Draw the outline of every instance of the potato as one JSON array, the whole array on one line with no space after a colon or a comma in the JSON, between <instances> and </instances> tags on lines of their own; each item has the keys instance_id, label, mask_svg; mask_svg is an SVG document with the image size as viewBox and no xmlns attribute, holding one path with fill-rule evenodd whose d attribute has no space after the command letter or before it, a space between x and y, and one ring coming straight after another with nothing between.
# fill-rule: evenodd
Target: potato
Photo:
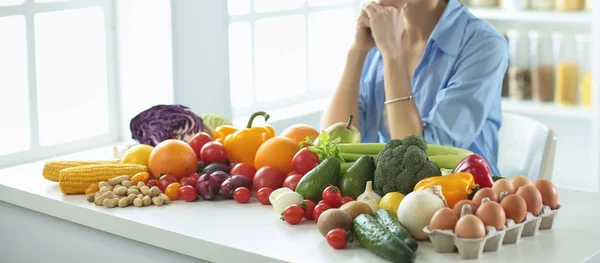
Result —
<instances>
[{"instance_id":1,"label":"potato","mask_svg":"<svg viewBox=\"0 0 600 263\"><path fill-rule=\"evenodd\" d=\"M352 220L353 220L358 216L361 214L368 214L373 216L374 212L370 206L370 205L364 202L360 201L351 201L341 206L340 209L346 212L351 216Z\"/></svg>"},{"instance_id":2,"label":"potato","mask_svg":"<svg viewBox=\"0 0 600 263\"><path fill-rule=\"evenodd\" d=\"M325 237L329 231L337 228L341 228L347 231L352 229L353 220L351 216L346 212L340 209L333 208L325 210L318 218L317 226L320 232Z\"/></svg>"}]
</instances>

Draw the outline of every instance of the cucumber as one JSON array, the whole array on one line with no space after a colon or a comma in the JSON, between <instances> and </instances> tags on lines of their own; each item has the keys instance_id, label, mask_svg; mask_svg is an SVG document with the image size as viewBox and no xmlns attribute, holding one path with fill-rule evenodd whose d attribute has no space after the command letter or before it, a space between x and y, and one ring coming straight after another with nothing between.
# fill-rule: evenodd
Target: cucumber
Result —
<instances>
[{"instance_id":1,"label":"cucumber","mask_svg":"<svg viewBox=\"0 0 600 263\"><path fill-rule=\"evenodd\" d=\"M407 229L403 227L397 218L392 212L385 209L379 209L375 214L375 218L393 234L401 240L409 247L416 252L418 248L418 244L412 237Z\"/></svg>"},{"instance_id":2,"label":"cucumber","mask_svg":"<svg viewBox=\"0 0 600 263\"><path fill-rule=\"evenodd\" d=\"M334 157L331 157L326 159L313 169L304 175L297 184L295 191L301 195L306 199L310 200L316 203L322 199L322 194L325 188L331 185L335 185L338 183L340 175L341 164L340 160Z\"/></svg>"},{"instance_id":3,"label":"cucumber","mask_svg":"<svg viewBox=\"0 0 600 263\"><path fill-rule=\"evenodd\" d=\"M365 214L361 214L353 220L353 230L357 239L361 245L373 253L390 261L400 263L414 262L416 258L416 253L403 242L389 231L371 215Z\"/></svg>"}]
</instances>

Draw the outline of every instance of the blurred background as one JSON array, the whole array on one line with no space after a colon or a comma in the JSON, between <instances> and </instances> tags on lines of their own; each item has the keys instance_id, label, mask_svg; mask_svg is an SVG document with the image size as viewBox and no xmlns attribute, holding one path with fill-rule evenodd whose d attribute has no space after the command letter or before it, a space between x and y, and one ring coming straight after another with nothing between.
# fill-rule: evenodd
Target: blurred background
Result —
<instances>
[{"instance_id":1,"label":"blurred background","mask_svg":"<svg viewBox=\"0 0 600 263\"><path fill-rule=\"evenodd\" d=\"M341 74L347 51L353 39L356 17L363 0L58 0L0 0L0 168L11 166L104 145L108 145L130 140L129 121L138 113L156 104L178 103L189 107L198 114L217 113L232 118L237 126L245 124L249 115L258 110L266 110L272 117L269 121L279 132L294 123L305 123L319 128L319 118ZM600 113L597 106L598 98L599 55L597 45L600 38L600 18L592 0L463 0L473 14L488 21L507 37L510 47L510 66L506 73L503 91L503 110L534 118L556 131L558 138L553 180L560 187L592 191L600 190Z\"/></svg>"}]
</instances>

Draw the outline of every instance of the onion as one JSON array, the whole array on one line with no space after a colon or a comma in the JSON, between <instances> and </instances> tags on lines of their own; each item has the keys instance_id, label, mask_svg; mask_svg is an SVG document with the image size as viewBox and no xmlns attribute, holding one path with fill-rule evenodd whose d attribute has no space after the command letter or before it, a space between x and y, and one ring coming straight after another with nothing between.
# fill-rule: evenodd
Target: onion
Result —
<instances>
[{"instance_id":1,"label":"onion","mask_svg":"<svg viewBox=\"0 0 600 263\"><path fill-rule=\"evenodd\" d=\"M220 171L216 171L214 172L207 172L210 176L215 178L219 185L221 184L230 177L226 172Z\"/></svg>"},{"instance_id":2,"label":"onion","mask_svg":"<svg viewBox=\"0 0 600 263\"><path fill-rule=\"evenodd\" d=\"M233 194L234 190L240 187L246 187L248 188L251 184L252 183L249 179L244 176L238 175L234 175L227 179L221 184L220 189L220 194L224 197L228 199L229 199L233 198Z\"/></svg>"},{"instance_id":3,"label":"onion","mask_svg":"<svg viewBox=\"0 0 600 263\"><path fill-rule=\"evenodd\" d=\"M199 179L196 185L196 189L198 194L202 199L207 200L214 200L219 190L220 186L218 182L215 177L211 176L209 175L211 174L203 174Z\"/></svg>"},{"instance_id":4,"label":"onion","mask_svg":"<svg viewBox=\"0 0 600 263\"><path fill-rule=\"evenodd\" d=\"M425 190L414 191L405 196L398 208L397 215L399 222L418 240L424 240L428 239L428 235L423 230L429 223L434 214L440 209L446 207L446 203L444 198L441 194L441 186L435 186Z\"/></svg>"}]
</instances>

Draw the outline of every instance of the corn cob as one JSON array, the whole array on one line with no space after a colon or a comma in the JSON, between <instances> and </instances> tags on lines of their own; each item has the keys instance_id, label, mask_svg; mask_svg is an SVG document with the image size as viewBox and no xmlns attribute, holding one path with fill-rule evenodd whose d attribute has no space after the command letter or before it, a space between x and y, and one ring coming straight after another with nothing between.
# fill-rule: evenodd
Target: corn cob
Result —
<instances>
[{"instance_id":1,"label":"corn cob","mask_svg":"<svg viewBox=\"0 0 600 263\"><path fill-rule=\"evenodd\" d=\"M120 162L119 160L99 160L95 161L52 161L46 162L43 169L42 174L44 178L50 181L57 182L59 181L59 172L63 169L68 168L85 165L94 164L109 163L116 164Z\"/></svg>"},{"instance_id":2,"label":"corn cob","mask_svg":"<svg viewBox=\"0 0 600 263\"><path fill-rule=\"evenodd\" d=\"M85 193L85 189L93 183L97 183L101 181L106 181L114 177L122 175L126 175L130 178L134 175L140 172L147 172L147 167L143 165L133 164L121 164L103 163L101 164L92 164L67 168L60 171L59 176L59 186L61 191L65 194L81 194Z\"/></svg>"}]
</instances>

